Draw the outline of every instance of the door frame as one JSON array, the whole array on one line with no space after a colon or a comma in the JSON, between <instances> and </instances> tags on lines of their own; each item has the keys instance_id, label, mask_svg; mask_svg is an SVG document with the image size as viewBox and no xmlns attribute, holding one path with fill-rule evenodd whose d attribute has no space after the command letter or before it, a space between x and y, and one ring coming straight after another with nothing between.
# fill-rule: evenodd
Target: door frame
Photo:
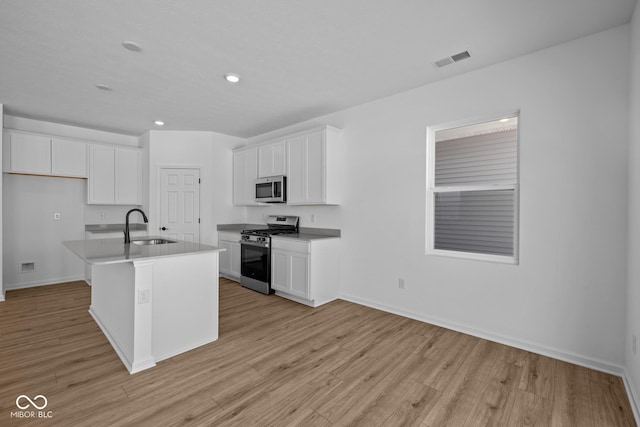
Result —
<instances>
[{"instance_id":1,"label":"door frame","mask_svg":"<svg viewBox=\"0 0 640 427\"><path fill-rule=\"evenodd\" d=\"M155 219L153 226L155 228L153 233L148 233L151 235L160 234L161 230L160 229L162 189L162 182L161 177L163 169L178 169L197 170L201 181L202 179L202 167L199 165L183 165L159 164L157 167L156 180L157 184L156 195L156 209L157 215L154 215ZM198 234L199 242L202 243L202 200L202 188L200 185L198 193L198 209L199 207L198 217L200 220L198 227Z\"/></svg>"}]
</instances>

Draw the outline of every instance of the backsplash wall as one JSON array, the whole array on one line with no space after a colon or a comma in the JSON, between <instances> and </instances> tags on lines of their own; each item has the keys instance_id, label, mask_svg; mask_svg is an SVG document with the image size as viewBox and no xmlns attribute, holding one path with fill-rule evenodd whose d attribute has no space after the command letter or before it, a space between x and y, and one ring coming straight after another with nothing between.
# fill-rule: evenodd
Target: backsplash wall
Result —
<instances>
[{"instance_id":1,"label":"backsplash wall","mask_svg":"<svg viewBox=\"0 0 640 427\"><path fill-rule=\"evenodd\" d=\"M284 204L274 204L264 207L260 206L254 207L247 207L247 222L250 223L262 224L266 222L266 217L270 215L294 215L300 217L299 224L302 227L315 228L327 228L340 229L342 222L342 206L291 206Z\"/></svg>"}]
</instances>

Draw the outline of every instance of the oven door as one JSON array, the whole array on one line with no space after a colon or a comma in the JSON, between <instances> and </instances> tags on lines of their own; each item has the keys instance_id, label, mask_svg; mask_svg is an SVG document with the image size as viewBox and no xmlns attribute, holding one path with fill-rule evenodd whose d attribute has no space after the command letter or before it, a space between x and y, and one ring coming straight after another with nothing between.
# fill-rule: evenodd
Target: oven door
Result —
<instances>
[{"instance_id":1,"label":"oven door","mask_svg":"<svg viewBox=\"0 0 640 427\"><path fill-rule=\"evenodd\" d=\"M270 285L270 248L263 245L256 245L244 242L241 242L241 285L260 292L267 294L271 292Z\"/></svg>"}]
</instances>

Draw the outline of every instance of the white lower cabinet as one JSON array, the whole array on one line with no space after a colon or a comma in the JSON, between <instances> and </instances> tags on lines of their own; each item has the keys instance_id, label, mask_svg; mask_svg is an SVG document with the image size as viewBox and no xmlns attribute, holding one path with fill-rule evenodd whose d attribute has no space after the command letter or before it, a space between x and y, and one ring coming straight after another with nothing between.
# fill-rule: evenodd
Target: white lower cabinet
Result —
<instances>
[{"instance_id":1,"label":"white lower cabinet","mask_svg":"<svg viewBox=\"0 0 640 427\"><path fill-rule=\"evenodd\" d=\"M271 287L275 290L276 294L310 306L316 307L338 298L339 290L339 238L333 238L306 240L272 237L271 260Z\"/></svg>"},{"instance_id":2,"label":"white lower cabinet","mask_svg":"<svg viewBox=\"0 0 640 427\"><path fill-rule=\"evenodd\" d=\"M234 280L240 280L241 272L241 266L240 237L240 233L228 232L219 232L219 240L218 247L226 249L226 250L219 253L219 274L224 277Z\"/></svg>"},{"instance_id":3,"label":"white lower cabinet","mask_svg":"<svg viewBox=\"0 0 640 427\"><path fill-rule=\"evenodd\" d=\"M272 248L272 281L271 285L273 289L295 296L305 299L310 299L308 270L309 272L309 257L308 253L301 253L293 252Z\"/></svg>"}]
</instances>

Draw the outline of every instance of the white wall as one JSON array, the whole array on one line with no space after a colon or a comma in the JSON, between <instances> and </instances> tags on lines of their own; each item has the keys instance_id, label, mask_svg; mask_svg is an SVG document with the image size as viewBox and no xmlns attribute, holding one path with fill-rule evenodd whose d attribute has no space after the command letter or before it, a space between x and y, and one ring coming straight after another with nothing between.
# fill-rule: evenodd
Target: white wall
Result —
<instances>
[{"instance_id":1,"label":"white wall","mask_svg":"<svg viewBox=\"0 0 640 427\"><path fill-rule=\"evenodd\" d=\"M123 206L102 206L86 205L87 197L86 180L62 178L2 174L4 179L3 186L4 191L2 210L4 214L2 239L4 267L2 273L5 289L53 283L84 278L84 264L61 244L65 240L85 239L84 225L100 223L123 223L126 211L132 207ZM137 146L139 141L136 137L11 116L4 116L4 128L78 139L87 141L127 146ZM28 273L19 272L23 262L35 262L36 270ZM53 221L53 212L61 212L61 221ZM104 221L99 218L99 212L105 213Z\"/></svg>"},{"instance_id":2,"label":"white wall","mask_svg":"<svg viewBox=\"0 0 640 427\"><path fill-rule=\"evenodd\" d=\"M624 26L340 112L252 139L251 143L324 123L343 129L342 140L346 146L347 174L344 184L345 203L339 208L313 208L320 217L331 219L321 226L342 228L341 288L343 297L557 357L621 373L624 357L626 270L628 74L629 26ZM425 255L426 126L520 109L521 200L520 265L516 266ZM266 208L248 208L248 221L257 221ZM406 290L398 289L398 278L405 278ZM270 209L302 213L302 208Z\"/></svg>"},{"instance_id":3,"label":"white wall","mask_svg":"<svg viewBox=\"0 0 640 427\"><path fill-rule=\"evenodd\" d=\"M150 230L158 230L159 188L159 171L161 167L199 167L201 172L200 203L201 215L201 243L217 245L217 224L237 222L244 217L244 209L232 206L232 148L245 140L212 132L164 131L149 131L140 137L140 142L148 159L147 173L148 187L148 200L145 200L145 210L148 214Z\"/></svg>"},{"instance_id":4,"label":"white wall","mask_svg":"<svg viewBox=\"0 0 640 427\"><path fill-rule=\"evenodd\" d=\"M629 238L628 257L628 285L626 330L625 343L625 351L627 374L636 403L640 403L640 354L634 353L632 349L631 338L632 334L640 339L640 177L640 119L640 57L640 7L636 6L631 25L631 47L630 54L631 62L630 73L631 79L629 125L629 225L628 234Z\"/></svg>"},{"instance_id":5,"label":"white wall","mask_svg":"<svg viewBox=\"0 0 640 427\"><path fill-rule=\"evenodd\" d=\"M75 179L4 174L3 215L4 219L3 226L4 266L3 277L5 289L62 282L84 278L84 263L62 245L62 241L84 239L84 204L86 200L86 180ZM21 264L26 262L35 262L35 270L31 272L21 272ZM54 221L54 212L61 213L61 220Z\"/></svg>"}]
</instances>

